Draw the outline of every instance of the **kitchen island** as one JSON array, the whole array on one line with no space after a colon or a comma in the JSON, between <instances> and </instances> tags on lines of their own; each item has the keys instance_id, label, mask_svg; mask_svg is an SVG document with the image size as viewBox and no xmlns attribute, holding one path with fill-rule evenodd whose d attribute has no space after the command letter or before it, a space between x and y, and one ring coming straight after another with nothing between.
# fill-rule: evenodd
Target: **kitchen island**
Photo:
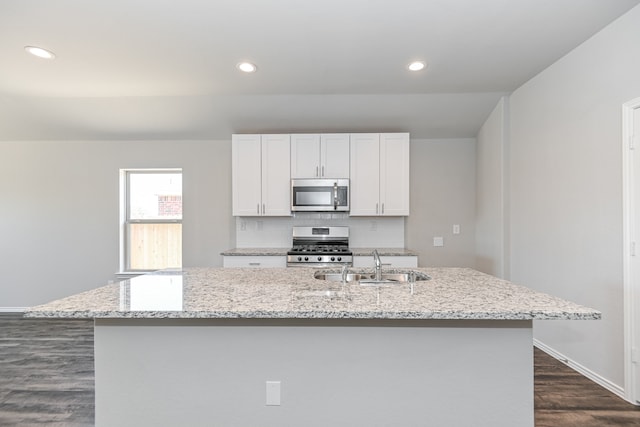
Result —
<instances>
[{"instance_id":1,"label":"kitchen island","mask_svg":"<svg viewBox=\"0 0 640 427\"><path fill-rule=\"evenodd\" d=\"M371 286L314 279L313 268L225 269L202 268L159 271L32 308L24 314L29 317L94 318L95 322L96 426L190 425L241 426L533 426L533 372L532 321L560 319L587 320L600 319L600 312L466 268L416 268L431 280Z\"/></svg>"}]
</instances>

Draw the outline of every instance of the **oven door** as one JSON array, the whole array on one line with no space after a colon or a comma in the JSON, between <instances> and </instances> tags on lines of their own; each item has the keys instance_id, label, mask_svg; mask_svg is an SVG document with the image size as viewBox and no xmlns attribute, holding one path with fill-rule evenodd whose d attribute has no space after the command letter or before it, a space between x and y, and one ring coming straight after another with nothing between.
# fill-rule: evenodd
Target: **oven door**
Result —
<instances>
[{"instance_id":1,"label":"oven door","mask_svg":"<svg viewBox=\"0 0 640 427\"><path fill-rule=\"evenodd\" d=\"M349 211L349 179L295 179L291 181L291 211L296 212L302 211L313 212L339 211L344 212Z\"/></svg>"}]
</instances>

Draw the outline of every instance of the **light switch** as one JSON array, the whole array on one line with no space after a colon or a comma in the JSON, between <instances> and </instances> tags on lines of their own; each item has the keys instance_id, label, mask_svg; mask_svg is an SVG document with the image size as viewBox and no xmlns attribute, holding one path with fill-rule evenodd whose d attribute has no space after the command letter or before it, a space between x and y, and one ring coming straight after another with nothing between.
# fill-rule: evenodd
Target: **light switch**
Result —
<instances>
[{"instance_id":1,"label":"light switch","mask_svg":"<svg viewBox=\"0 0 640 427\"><path fill-rule=\"evenodd\" d=\"M436 247L440 247L444 246L444 241L443 237L434 237L433 240L433 246Z\"/></svg>"},{"instance_id":2,"label":"light switch","mask_svg":"<svg viewBox=\"0 0 640 427\"><path fill-rule=\"evenodd\" d=\"M281 381L266 381L266 406L281 406Z\"/></svg>"},{"instance_id":3,"label":"light switch","mask_svg":"<svg viewBox=\"0 0 640 427\"><path fill-rule=\"evenodd\" d=\"M460 225L458 224L454 224L453 227L453 234L456 235L460 234Z\"/></svg>"}]
</instances>

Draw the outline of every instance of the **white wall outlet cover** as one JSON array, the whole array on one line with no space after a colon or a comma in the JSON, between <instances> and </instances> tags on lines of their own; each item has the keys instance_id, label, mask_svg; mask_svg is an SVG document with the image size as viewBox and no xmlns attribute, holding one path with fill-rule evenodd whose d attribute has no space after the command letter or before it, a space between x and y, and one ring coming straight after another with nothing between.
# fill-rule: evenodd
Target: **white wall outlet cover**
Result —
<instances>
[{"instance_id":1,"label":"white wall outlet cover","mask_svg":"<svg viewBox=\"0 0 640 427\"><path fill-rule=\"evenodd\" d=\"M455 235L460 234L460 225L458 224L454 224L453 227L453 234Z\"/></svg>"},{"instance_id":2,"label":"white wall outlet cover","mask_svg":"<svg viewBox=\"0 0 640 427\"><path fill-rule=\"evenodd\" d=\"M433 240L433 246L436 247L440 247L444 246L444 241L443 237L434 237Z\"/></svg>"}]
</instances>

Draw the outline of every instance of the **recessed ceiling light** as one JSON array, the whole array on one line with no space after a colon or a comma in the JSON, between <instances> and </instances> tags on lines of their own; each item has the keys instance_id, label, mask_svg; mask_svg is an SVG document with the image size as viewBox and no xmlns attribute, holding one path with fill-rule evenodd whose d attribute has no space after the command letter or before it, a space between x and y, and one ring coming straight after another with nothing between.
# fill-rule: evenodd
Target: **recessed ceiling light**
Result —
<instances>
[{"instance_id":1,"label":"recessed ceiling light","mask_svg":"<svg viewBox=\"0 0 640 427\"><path fill-rule=\"evenodd\" d=\"M426 66L425 62L419 61L414 61L408 65L408 69L412 71L418 71L423 70Z\"/></svg>"},{"instance_id":2,"label":"recessed ceiling light","mask_svg":"<svg viewBox=\"0 0 640 427\"><path fill-rule=\"evenodd\" d=\"M47 59L54 59L56 55L52 52L42 48L33 46L25 46L25 50L29 53L40 58Z\"/></svg>"},{"instance_id":3,"label":"recessed ceiling light","mask_svg":"<svg viewBox=\"0 0 640 427\"><path fill-rule=\"evenodd\" d=\"M256 71L258 67L254 64L249 62L241 62L237 64L237 68L241 71L245 72L246 73L252 73Z\"/></svg>"}]
</instances>

